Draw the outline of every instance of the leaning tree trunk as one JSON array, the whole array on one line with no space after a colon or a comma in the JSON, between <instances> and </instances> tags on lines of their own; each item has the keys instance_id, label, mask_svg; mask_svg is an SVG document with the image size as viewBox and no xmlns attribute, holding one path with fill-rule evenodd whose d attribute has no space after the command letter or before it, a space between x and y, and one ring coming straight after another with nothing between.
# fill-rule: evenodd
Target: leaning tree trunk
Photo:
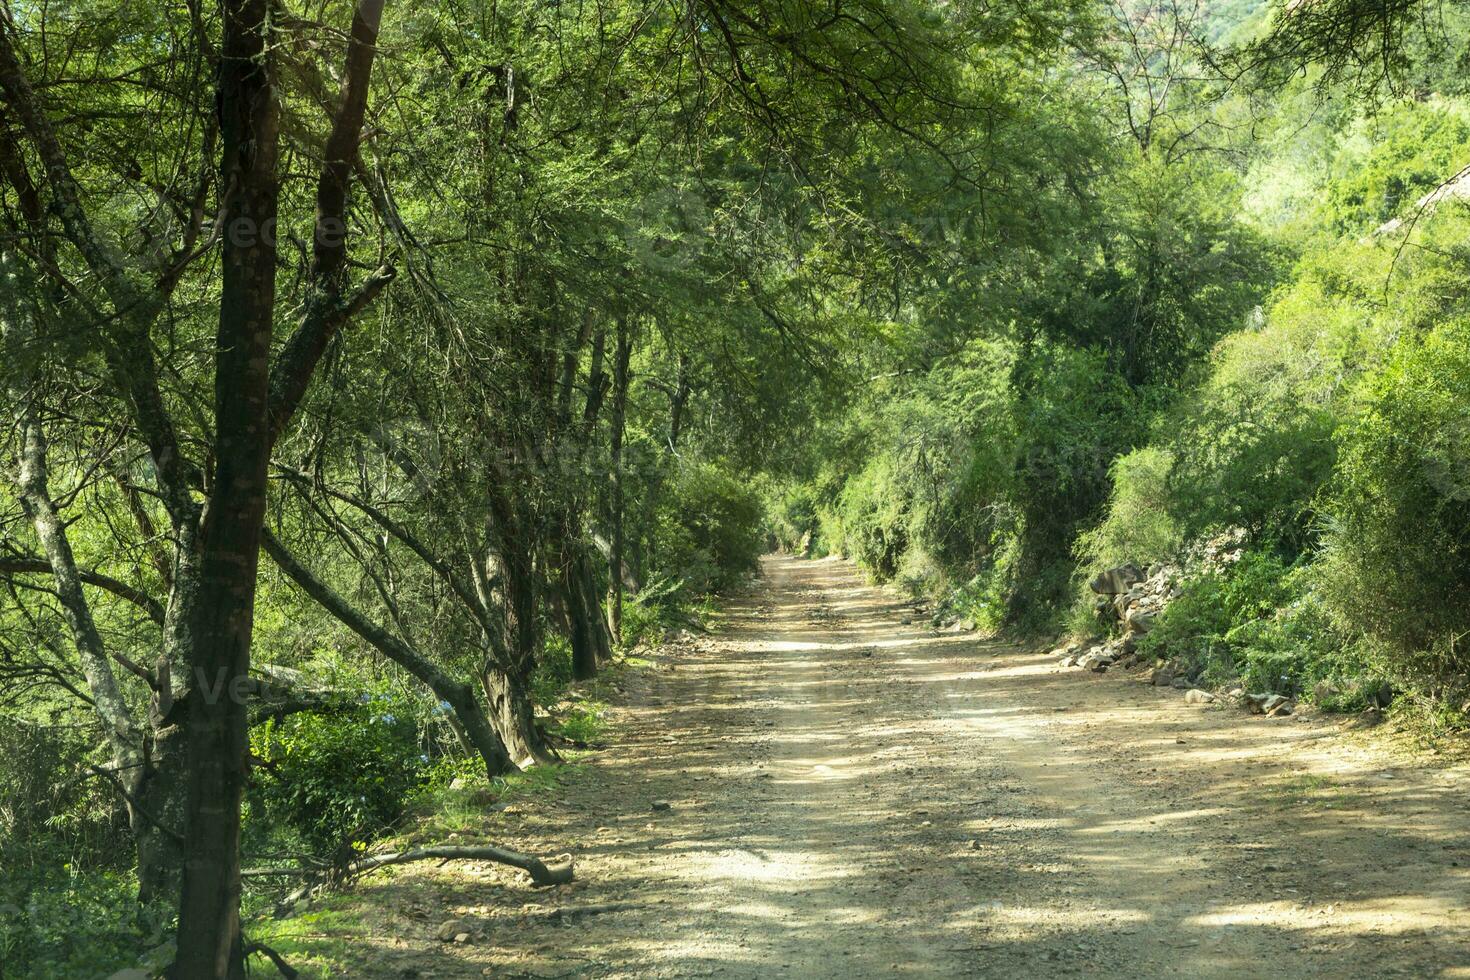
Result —
<instances>
[{"instance_id":1,"label":"leaning tree trunk","mask_svg":"<svg viewBox=\"0 0 1470 980\"><path fill-rule=\"evenodd\" d=\"M535 724L534 709L526 679L516 676L511 672L493 667L483 673L482 682L489 704L491 721L516 763L522 767L555 761L555 755L546 744Z\"/></svg>"},{"instance_id":2,"label":"leaning tree trunk","mask_svg":"<svg viewBox=\"0 0 1470 980\"><path fill-rule=\"evenodd\" d=\"M326 611L388 658L426 685L438 699L449 705L466 738L484 762L487 775L492 778L516 770L515 753L499 733L499 728L483 709L471 685L447 674L423 654L364 615L339 594L306 569L270 532L262 534L262 546L278 567Z\"/></svg>"}]
</instances>

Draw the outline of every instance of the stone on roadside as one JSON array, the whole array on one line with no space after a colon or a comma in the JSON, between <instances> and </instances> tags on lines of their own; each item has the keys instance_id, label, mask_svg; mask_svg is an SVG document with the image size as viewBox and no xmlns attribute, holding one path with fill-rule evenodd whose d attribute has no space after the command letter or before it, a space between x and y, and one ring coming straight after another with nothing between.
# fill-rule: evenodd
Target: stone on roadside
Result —
<instances>
[{"instance_id":1,"label":"stone on roadside","mask_svg":"<svg viewBox=\"0 0 1470 980\"><path fill-rule=\"evenodd\" d=\"M458 935L469 933L470 925L465 919L452 919L441 924L437 931L438 938L442 941L457 941Z\"/></svg>"},{"instance_id":2,"label":"stone on roadside","mask_svg":"<svg viewBox=\"0 0 1470 980\"><path fill-rule=\"evenodd\" d=\"M1125 618L1125 624L1130 631L1139 634L1147 634L1153 627L1157 617L1156 613L1150 610L1134 608L1129 610Z\"/></svg>"},{"instance_id":3,"label":"stone on roadside","mask_svg":"<svg viewBox=\"0 0 1470 980\"><path fill-rule=\"evenodd\" d=\"M1185 703L1194 704L1206 704L1213 703L1216 699L1214 694L1197 688L1187 690L1184 696Z\"/></svg>"},{"instance_id":4,"label":"stone on roadside","mask_svg":"<svg viewBox=\"0 0 1470 980\"><path fill-rule=\"evenodd\" d=\"M1172 669L1165 667L1155 667L1151 673L1149 679L1152 684L1156 686L1165 687L1171 686L1174 676Z\"/></svg>"},{"instance_id":5,"label":"stone on roadside","mask_svg":"<svg viewBox=\"0 0 1470 980\"><path fill-rule=\"evenodd\" d=\"M1126 592L1131 586L1145 579L1144 571L1135 564L1130 563L1100 572L1090 581L1089 586L1093 592L1104 595L1116 595Z\"/></svg>"},{"instance_id":6,"label":"stone on roadside","mask_svg":"<svg viewBox=\"0 0 1470 980\"><path fill-rule=\"evenodd\" d=\"M670 811L672 807L670 802L663 800L656 800L651 803L651 811L658 812Z\"/></svg>"},{"instance_id":7,"label":"stone on roadside","mask_svg":"<svg viewBox=\"0 0 1470 980\"><path fill-rule=\"evenodd\" d=\"M1246 705L1252 714L1270 714L1285 704L1288 710L1283 713L1289 713L1290 700L1282 695L1271 693L1261 693L1257 694L1247 694L1245 698Z\"/></svg>"}]
</instances>

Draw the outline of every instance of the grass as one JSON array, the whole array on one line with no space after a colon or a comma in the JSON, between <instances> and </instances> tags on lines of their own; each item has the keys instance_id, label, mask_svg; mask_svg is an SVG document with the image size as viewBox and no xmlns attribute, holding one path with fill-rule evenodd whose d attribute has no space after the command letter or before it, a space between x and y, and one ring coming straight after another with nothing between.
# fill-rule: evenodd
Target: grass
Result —
<instances>
[{"instance_id":1,"label":"grass","mask_svg":"<svg viewBox=\"0 0 1470 980\"><path fill-rule=\"evenodd\" d=\"M328 893L314 900L307 910L283 920L271 917L269 906L259 910L245 924L246 937L275 949L304 978L338 978L356 975L365 954L388 930L384 924L402 920L405 905L431 904L436 885L411 881L411 866L389 867L355 880L348 891ZM583 773L586 767L576 761L542 766L492 780L460 777L453 785L435 785L418 797L409 824L399 834L375 843L373 851L385 851L453 840L463 843L496 842L502 828L494 816L512 805L553 795ZM264 976L274 970L263 958L258 964Z\"/></svg>"},{"instance_id":2,"label":"grass","mask_svg":"<svg viewBox=\"0 0 1470 980\"><path fill-rule=\"evenodd\" d=\"M391 922L402 920L405 908L416 903L432 904L434 884L415 881L406 865L376 871L354 883L349 891L329 893L314 900L308 910L284 920L272 919L267 899L260 897L244 929L248 938L271 947L305 978L320 980L354 976ZM471 765L442 773L418 795L400 832L373 845L376 851L443 842L451 838L468 844L480 840L493 843L506 827L496 816L511 807L557 795L584 773L587 750L563 750L564 761L489 780ZM587 745L599 745L609 732L607 705L627 675L653 666L649 658L625 655L606 667L595 679L565 688L553 711L548 729L566 739ZM274 972L269 963L262 958L253 964L265 976Z\"/></svg>"}]
</instances>

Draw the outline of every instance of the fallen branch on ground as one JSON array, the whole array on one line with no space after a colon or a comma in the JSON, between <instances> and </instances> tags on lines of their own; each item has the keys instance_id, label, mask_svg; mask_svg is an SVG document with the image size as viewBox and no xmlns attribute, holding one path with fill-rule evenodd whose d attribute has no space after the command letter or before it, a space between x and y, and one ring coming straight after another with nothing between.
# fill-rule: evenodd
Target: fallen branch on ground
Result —
<instances>
[{"instance_id":1,"label":"fallen branch on ground","mask_svg":"<svg viewBox=\"0 0 1470 980\"><path fill-rule=\"evenodd\" d=\"M563 907L546 910L537 910L533 912L508 912L506 917L555 921L568 920L580 916L612 913L642 908L640 904L628 902L612 902L572 907Z\"/></svg>"},{"instance_id":2,"label":"fallen branch on ground","mask_svg":"<svg viewBox=\"0 0 1470 980\"><path fill-rule=\"evenodd\" d=\"M574 865L570 857L550 865L539 858L491 845L438 845L368 856L348 865L337 874L330 877L318 874L285 898L277 907L277 916L285 916L296 903L329 882L339 883L383 867L425 860L485 860L508 865L527 872L536 886L543 887L568 883L574 879ZM288 869L250 869L241 872L242 877L266 876L291 873ZM311 874L303 868L300 874Z\"/></svg>"},{"instance_id":3,"label":"fallen branch on ground","mask_svg":"<svg viewBox=\"0 0 1470 980\"><path fill-rule=\"evenodd\" d=\"M299 972L287 964L283 957L265 944L257 942L252 942L243 950L245 958L257 954L264 956L271 961L281 975L288 980L297 980Z\"/></svg>"},{"instance_id":4,"label":"fallen branch on ground","mask_svg":"<svg viewBox=\"0 0 1470 980\"><path fill-rule=\"evenodd\" d=\"M405 851L370 856L349 865L346 875L354 876L382 867L435 858L453 860L487 860L512 866L527 872L538 887L569 883L573 878L573 865L570 859L555 865L548 865L538 858L494 846L432 846Z\"/></svg>"}]
</instances>

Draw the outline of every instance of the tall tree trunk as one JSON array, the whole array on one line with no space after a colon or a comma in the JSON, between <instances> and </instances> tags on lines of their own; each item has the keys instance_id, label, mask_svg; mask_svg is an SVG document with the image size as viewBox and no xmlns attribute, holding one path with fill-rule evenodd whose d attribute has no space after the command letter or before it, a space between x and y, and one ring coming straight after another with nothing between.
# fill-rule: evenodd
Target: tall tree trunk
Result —
<instances>
[{"instance_id":1,"label":"tall tree trunk","mask_svg":"<svg viewBox=\"0 0 1470 980\"><path fill-rule=\"evenodd\" d=\"M690 360L686 353L680 351L676 356L676 374L674 391L670 398L670 420L668 446L670 452L676 452L682 434L686 407L691 394L691 385L689 376Z\"/></svg>"},{"instance_id":2,"label":"tall tree trunk","mask_svg":"<svg viewBox=\"0 0 1470 980\"><path fill-rule=\"evenodd\" d=\"M520 764L543 763L556 758L534 723L534 708L529 687L540 651L542 632L540 617L541 588L535 556L537 551L534 518L528 503L517 494L510 478L492 480L487 493L493 548L498 564L503 622L501 650L504 662L488 664L482 671L482 683L490 703L491 718L501 736Z\"/></svg>"},{"instance_id":3,"label":"tall tree trunk","mask_svg":"<svg viewBox=\"0 0 1470 980\"><path fill-rule=\"evenodd\" d=\"M248 674L260 537L265 509L270 448L270 359L275 300L278 128L278 99L271 71L268 0L224 0L218 105L222 143L222 186L227 189L222 254L222 286L215 354L215 461L211 495L202 529L198 592L191 619L188 730L189 789L186 862L181 898L174 977L180 979L244 977L239 920L239 857L240 807L247 775L248 746L246 700L238 694Z\"/></svg>"},{"instance_id":4,"label":"tall tree trunk","mask_svg":"<svg viewBox=\"0 0 1470 980\"><path fill-rule=\"evenodd\" d=\"M591 561L586 550L579 541L571 537L565 552L560 584L568 618L570 639L572 647L574 679L585 680L595 676L600 665L611 658L612 649L606 621L603 617Z\"/></svg>"},{"instance_id":5,"label":"tall tree trunk","mask_svg":"<svg viewBox=\"0 0 1470 980\"><path fill-rule=\"evenodd\" d=\"M10 301L0 308L0 329L10 370L6 388L15 411L19 438L18 496L47 561L98 721L110 750L113 774L124 794L137 852L140 902L150 902L176 889L182 861L177 828L182 826L175 787L177 759L169 754L154 755L124 696L92 614L67 533L66 524L54 505L49 486L47 442L35 398L35 375L28 367L38 355L33 319L20 301L21 292L9 255L0 252L0 292Z\"/></svg>"},{"instance_id":6,"label":"tall tree trunk","mask_svg":"<svg viewBox=\"0 0 1470 980\"><path fill-rule=\"evenodd\" d=\"M596 676L599 662L597 641L594 632L594 619L601 619L589 613L584 580L577 556L569 555L564 558L561 580L561 588L569 625L569 637L572 649L572 667L573 677L578 680L586 680Z\"/></svg>"},{"instance_id":7,"label":"tall tree trunk","mask_svg":"<svg viewBox=\"0 0 1470 980\"><path fill-rule=\"evenodd\" d=\"M610 416L610 473L609 518L611 537L609 560L608 622L613 641L620 643L626 571L624 559L624 514L623 443L626 420L626 408L630 379L630 364L632 343L627 316L623 316L617 321L613 373L613 394Z\"/></svg>"}]
</instances>

